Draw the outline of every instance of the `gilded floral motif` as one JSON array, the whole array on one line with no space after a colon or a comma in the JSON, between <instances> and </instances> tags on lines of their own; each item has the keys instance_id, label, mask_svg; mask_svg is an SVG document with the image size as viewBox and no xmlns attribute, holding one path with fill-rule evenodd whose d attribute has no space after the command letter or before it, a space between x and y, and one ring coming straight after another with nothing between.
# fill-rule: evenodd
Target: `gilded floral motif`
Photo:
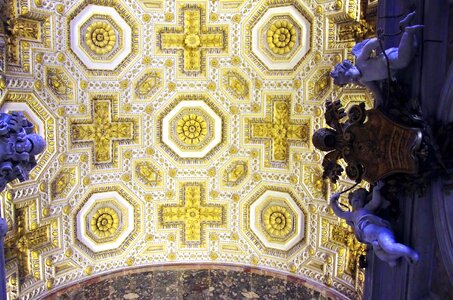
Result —
<instances>
[{"instance_id":1,"label":"gilded floral motif","mask_svg":"<svg viewBox=\"0 0 453 300\"><path fill-rule=\"evenodd\" d=\"M168 28L168 26L158 28L158 48L164 51L183 50L183 65L182 72L188 74L193 75L197 75L202 72L203 58L206 52L212 50L216 52L225 52L227 49L227 39L228 29L226 26L218 27L208 27L202 24L202 20L205 14L204 5L200 4L198 5L185 5L182 9L183 19L184 23L182 24L183 31L178 28Z\"/></svg>"},{"instance_id":2,"label":"gilded floral motif","mask_svg":"<svg viewBox=\"0 0 453 300\"><path fill-rule=\"evenodd\" d=\"M66 168L57 174L54 180L51 184L51 194L54 199L66 197L71 189L77 184L77 177L76 179L77 173L76 168Z\"/></svg>"},{"instance_id":3,"label":"gilded floral motif","mask_svg":"<svg viewBox=\"0 0 453 300\"><path fill-rule=\"evenodd\" d=\"M162 85L162 76L161 72L152 70L146 72L146 74L139 79L136 85L135 92L138 98L143 99L145 99L154 96L158 90Z\"/></svg>"},{"instance_id":4,"label":"gilded floral motif","mask_svg":"<svg viewBox=\"0 0 453 300\"><path fill-rule=\"evenodd\" d=\"M196 145L205 139L208 131L207 127L208 127L206 122L203 117L193 114L183 115L182 119L178 120L177 126L177 130L178 138L182 141L188 145Z\"/></svg>"},{"instance_id":5,"label":"gilded floral motif","mask_svg":"<svg viewBox=\"0 0 453 300\"><path fill-rule=\"evenodd\" d=\"M285 20L278 20L271 25L267 32L267 43L270 49L276 54L285 54L290 52L293 48L297 39L297 33L294 25Z\"/></svg>"},{"instance_id":6,"label":"gilded floral motif","mask_svg":"<svg viewBox=\"0 0 453 300\"><path fill-rule=\"evenodd\" d=\"M331 231L330 240L339 243L345 247L346 262L344 265L344 271L351 275L355 274L359 267L359 263L360 257L366 255L366 245L358 241L354 234L353 230L343 222L339 225L332 225Z\"/></svg>"},{"instance_id":7,"label":"gilded floral motif","mask_svg":"<svg viewBox=\"0 0 453 300\"><path fill-rule=\"evenodd\" d=\"M187 48L197 49L200 45L200 39L199 35L195 34L187 34L185 37L184 43Z\"/></svg>"},{"instance_id":8,"label":"gilded floral motif","mask_svg":"<svg viewBox=\"0 0 453 300\"><path fill-rule=\"evenodd\" d=\"M115 234L118 229L119 223L119 217L116 211L109 207L105 207L97 210L93 216L90 222L90 227L92 232L100 238L104 238L109 237Z\"/></svg>"},{"instance_id":9,"label":"gilded floral motif","mask_svg":"<svg viewBox=\"0 0 453 300\"><path fill-rule=\"evenodd\" d=\"M233 92L237 95L238 98L242 98L248 95L248 86L243 82L239 80L235 77L229 77L228 83Z\"/></svg>"},{"instance_id":10,"label":"gilded floral motif","mask_svg":"<svg viewBox=\"0 0 453 300\"><path fill-rule=\"evenodd\" d=\"M199 244L202 240L202 232L203 224L220 225L224 224L224 220L225 208L219 205L205 205L202 203L202 199L205 195L204 189L201 184L191 183L186 183L182 190L183 194L181 196L183 201L183 206L166 205L162 205L159 210L160 210L161 222L165 225L171 226L171 224L182 224L184 235L183 239L187 243L192 243Z\"/></svg>"},{"instance_id":11,"label":"gilded floral motif","mask_svg":"<svg viewBox=\"0 0 453 300\"><path fill-rule=\"evenodd\" d=\"M277 237L284 237L288 235L292 231L293 227L293 221L290 213L287 208L282 206L274 205L267 208L264 213L263 220L265 226L265 230L272 236Z\"/></svg>"},{"instance_id":12,"label":"gilded floral motif","mask_svg":"<svg viewBox=\"0 0 453 300\"><path fill-rule=\"evenodd\" d=\"M247 176L248 172L248 165L246 161L235 161L225 170L224 181L226 185L227 186L231 187L239 185L245 178Z\"/></svg>"},{"instance_id":13,"label":"gilded floral motif","mask_svg":"<svg viewBox=\"0 0 453 300\"><path fill-rule=\"evenodd\" d=\"M92 142L94 145L94 159L96 163L107 163L112 161L113 146L120 141L132 140L134 137L134 121L118 121L117 117L112 116L111 111L112 109L110 100L94 100L93 111L94 111L93 122L89 123L76 122L71 126L72 138L73 142Z\"/></svg>"},{"instance_id":14,"label":"gilded floral motif","mask_svg":"<svg viewBox=\"0 0 453 300\"><path fill-rule=\"evenodd\" d=\"M142 161L142 162L137 163L136 168L135 166L135 171L138 177L143 183L147 185L152 186L158 185L161 181L162 177L160 172L149 162Z\"/></svg>"},{"instance_id":15,"label":"gilded floral motif","mask_svg":"<svg viewBox=\"0 0 453 300\"><path fill-rule=\"evenodd\" d=\"M103 55L108 53L112 51L116 43L116 37L115 32L111 26L107 22L101 21L97 21L88 26L85 36L85 41L88 46L98 55Z\"/></svg>"},{"instance_id":16,"label":"gilded floral motif","mask_svg":"<svg viewBox=\"0 0 453 300\"><path fill-rule=\"evenodd\" d=\"M266 122L259 120L250 122L250 134L252 139L269 139L272 141L271 148L271 157L270 161L280 162L286 163L289 155L289 147L291 142L302 143L306 143L309 135L309 128L307 122L292 122L290 119L289 102L284 100L280 100L281 96L271 96L270 104L268 100L268 104L272 106L272 122ZM269 161L266 165L270 165Z\"/></svg>"},{"instance_id":17,"label":"gilded floral motif","mask_svg":"<svg viewBox=\"0 0 453 300\"><path fill-rule=\"evenodd\" d=\"M47 78L46 83L47 87L54 93L58 100L62 99L63 100L73 100L74 96L74 86L69 76L63 68L59 67L46 67L45 72Z\"/></svg>"},{"instance_id":18,"label":"gilded floral motif","mask_svg":"<svg viewBox=\"0 0 453 300\"><path fill-rule=\"evenodd\" d=\"M38 221L39 212L38 207L39 199L33 199L23 202L14 204L12 207L14 210L14 216L11 220L15 227L14 228L15 235L11 236L5 240L5 255L8 260L12 258L17 259L19 270L19 275L22 279L29 275L35 279L42 279L43 273L42 257L39 254L42 248L46 248L52 251L59 247L59 233L61 230L59 223L56 219Z\"/></svg>"}]
</instances>

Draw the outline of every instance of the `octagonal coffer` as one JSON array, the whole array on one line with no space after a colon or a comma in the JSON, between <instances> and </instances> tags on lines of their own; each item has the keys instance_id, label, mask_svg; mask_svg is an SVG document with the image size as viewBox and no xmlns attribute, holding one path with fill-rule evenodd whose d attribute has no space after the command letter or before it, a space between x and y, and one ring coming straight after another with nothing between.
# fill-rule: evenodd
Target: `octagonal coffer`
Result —
<instances>
[{"instance_id":1,"label":"octagonal coffer","mask_svg":"<svg viewBox=\"0 0 453 300\"><path fill-rule=\"evenodd\" d=\"M119 247L134 229L134 206L115 191L109 192L93 193L77 214L77 239L94 252L98 252L115 249Z\"/></svg>"},{"instance_id":2,"label":"octagonal coffer","mask_svg":"<svg viewBox=\"0 0 453 300\"><path fill-rule=\"evenodd\" d=\"M93 70L115 70L132 51L132 30L130 26L114 8L90 4L72 19L70 23L70 48L88 69Z\"/></svg>"}]
</instances>

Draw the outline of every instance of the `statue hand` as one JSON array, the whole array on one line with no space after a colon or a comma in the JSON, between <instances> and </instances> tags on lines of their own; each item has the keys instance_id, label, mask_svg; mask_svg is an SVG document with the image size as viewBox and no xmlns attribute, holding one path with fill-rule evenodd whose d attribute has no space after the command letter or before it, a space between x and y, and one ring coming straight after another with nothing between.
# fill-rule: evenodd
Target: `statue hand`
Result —
<instances>
[{"instance_id":1,"label":"statue hand","mask_svg":"<svg viewBox=\"0 0 453 300\"><path fill-rule=\"evenodd\" d=\"M377 181L373 189L377 191L379 191L383 188L385 184L383 180L378 180L380 181Z\"/></svg>"},{"instance_id":2,"label":"statue hand","mask_svg":"<svg viewBox=\"0 0 453 300\"><path fill-rule=\"evenodd\" d=\"M409 13L404 19L399 22L399 25L401 30L405 30L406 27L412 22L416 15L415 11L414 11L410 13Z\"/></svg>"},{"instance_id":3,"label":"statue hand","mask_svg":"<svg viewBox=\"0 0 453 300\"><path fill-rule=\"evenodd\" d=\"M334 205L339 202L338 201L338 200L340 196L340 193L334 193L330 198L330 205Z\"/></svg>"},{"instance_id":4,"label":"statue hand","mask_svg":"<svg viewBox=\"0 0 453 300\"><path fill-rule=\"evenodd\" d=\"M326 113L328 112L333 114L338 120L341 119L346 116L346 114L344 109L342 106L341 101L337 99L333 102L329 100L326 101L325 105L326 109Z\"/></svg>"}]
</instances>

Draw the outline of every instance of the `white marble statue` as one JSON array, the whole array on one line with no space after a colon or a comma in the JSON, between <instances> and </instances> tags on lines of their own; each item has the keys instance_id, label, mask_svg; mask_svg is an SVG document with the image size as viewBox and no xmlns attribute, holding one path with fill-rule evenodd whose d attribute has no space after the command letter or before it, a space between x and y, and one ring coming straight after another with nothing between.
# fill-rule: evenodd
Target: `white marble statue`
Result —
<instances>
[{"instance_id":1,"label":"white marble statue","mask_svg":"<svg viewBox=\"0 0 453 300\"><path fill-rule=\"evenodd\" d=\"M413 58L416 49L415 42L415 33L423 28L423 25L418 25L408 26L415 17L415 11L407 15L399 24L403 34L398 47L393 47L385 50L387 59L381 49L380 43L378 38L373 38L365 40L355 45L352 50L352 54L356 57L355 64L348 60L344 60L335 66L334 70L330 74L336 85L342 86L350 83L354 83L366 86L374 95L377 107L383 100L379 87L376 85L376 81L387 79L388 77L387 58L391 75L393 76L394 71L400 69L405 68Z\"/></svg>"},{"instance_id":2,"label":"white marble statue","mask_svg":"<svg viewBox=\"0 0 453 300\"><path fill-rule=\"evenodd\" d=\"M346 220L347 224L353 227L357 239L361 242L371 245L376 255L382 260L386 262L392 267L396 265L398 259L402 257L406 258L408 262L413 263L418 261L419 257L418 253L409 247L396 242L394 235L389 222L371 213L379 208L384 201L383 197L379 194L382 185L378 184L373 191L371 199L368 203L367 201L370 194L366 189L359 189L353 192L348 195L349 202L353 209L351 212L342 210L338 203L339 193L333 194L330 199L330 205L337 216Z\"/></svg>"}]
</instances>

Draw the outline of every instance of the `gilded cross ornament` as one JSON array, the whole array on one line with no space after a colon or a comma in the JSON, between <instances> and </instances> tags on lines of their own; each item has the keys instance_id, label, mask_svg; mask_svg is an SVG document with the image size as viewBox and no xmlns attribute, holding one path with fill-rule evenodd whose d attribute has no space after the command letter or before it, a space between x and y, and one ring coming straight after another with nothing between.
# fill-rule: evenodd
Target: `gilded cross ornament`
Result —
<instances>
[{"instance_id":1,"label":"gilded cross ornament","mask_svg":"<svg viewBox=\"0 0 453 300\"><path fill-rule=\"evenodd\" d=\"M182 53L182 71L185 75L196 76L204 73L206 52L217 53L227 52L228 46L228 26L205 26L206 19L205 4L185 4L181 6L180 22L182 26L171 27L167 26L157 26L157 47L165 53L177 52Z\"/></svg>"},{"instance_id":2,"label":"gilded cross ornament","mask_svg":"<svg viewBox=\"0 0 453 300\"><path fill-rule=\"evenodd\" d=\"M133 128L136 121L131 118L120 120L118 116L114 114L112 100L113 99L105 98L93 99L93 116L92 120L88 122L84 121L74 121L71 125L71 136L74 143L88 142L93 144L94 152L94 164L105 163L111 163L114 159L113 154L117 149L120 142L129 141L133 141L137 131Z\"/></svg>"},{"instance_id":3,"label":"gilded cross ornament","mask_svg":"<svg viewBox=\"0 0 453 300\"><path fill-rule=\"evenodd\" d=\"M248 134L246 138L246 142L251 143L264 142L266 150L266 157L264 163L265 167L286 167L289 157L289 151L291 145L307 147L310 128L308 119L296 120L292 120L290 114L290 107L291 95L267 95L266 99L267 107L266 115L264 119L246 119Z\"/></svg>"},{"instance_id":4,"label":"gilded cross ornament","mask_svg":"<svg viewBox=\"0 0 453 300\"><path fill-rule=\"evenodd\" d=\"M42 273L40 255L45 249L53 249L59 247L58 230L59 232L59 223L57 219L53 219L49 221L39 222L38 199L33 199L14 205L14 225L11 227L18 233L12 238L5 241L6 249L10 249L5 252L7 260L15 256L18 260L19 264L19 272L22 277L30 275L37 279L41 279Z\"/></svg>"},{"instance_id":5,"label":"gilded cross ornament","mask_svg":"<svg viewBox=\"0 0 453 300\"><path fill-rule=\"evenodd\" d=\"M195 183L189 182L183 184L180 190L180 205L161 205L159 208L159 219L162 225L167 228L178 227L182 229L182 238L185 244L196 245L202 244L204 239L204 230L207 226L214 227L220 227L226 224L226 208L219 204L207 204L204 202L206 195L205 185L201 183Z\"/></svg>"}]
</instances>

